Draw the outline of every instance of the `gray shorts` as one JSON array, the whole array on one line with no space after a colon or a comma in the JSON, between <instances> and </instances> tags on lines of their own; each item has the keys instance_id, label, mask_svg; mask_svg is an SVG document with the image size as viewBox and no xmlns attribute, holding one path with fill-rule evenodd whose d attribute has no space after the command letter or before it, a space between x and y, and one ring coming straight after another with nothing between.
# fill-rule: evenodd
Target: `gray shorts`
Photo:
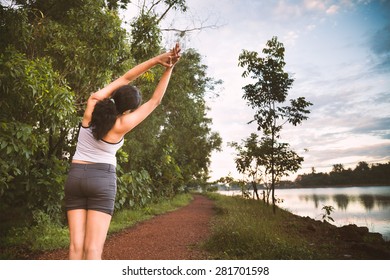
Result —
<instances>
[{"instance_id":1,"label":"gray shorts","mask_svg":"<svg viewBox=\"0 0 390 280\"><path fill-rule=\"evenodd\" d=\"M103 163L87 164L72 163L70 169L65 185L65 204L66 210L83 209L100 211L112 215L114 211L114 205L117 187L116 184L117 177L116 176L115 166Z\"/></svg>"}]
</instances>

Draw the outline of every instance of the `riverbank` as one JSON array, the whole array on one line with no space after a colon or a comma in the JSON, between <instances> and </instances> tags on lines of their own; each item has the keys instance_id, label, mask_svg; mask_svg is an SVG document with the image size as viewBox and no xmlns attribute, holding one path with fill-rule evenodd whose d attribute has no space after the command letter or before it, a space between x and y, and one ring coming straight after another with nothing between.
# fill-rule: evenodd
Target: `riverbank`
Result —
<instances>
[{"instance_id":1,"label":"riverbank","mask_svg":"<svg viewBox=\"0 0 390 280\"><path fill-rule=\"evenodd\" d=\"M362 187L389 187L389 185L377 184L353 184L333 185L314 185L304 186L298 185L291 183L293 184L286 184L275 187L275 190L293 189L297 189L324 188L343 188ZM218 188L218 191L241 191L241 188L237 187L226 187L221 186L223 187ZM264 191L268 190L264 187L261 186L257 188L260 195L264 189Z\"/></svg>"},{"instance_id":2,"label":"riverbank","mask_svg":"<svg viewBox=\"0 0 390 280\"><path fill-rule=\"evenodd\" d=\"M352 225L337 227L326 222L316 220L306 217L301 217L279 208L273 213L272 208L259 201L243 199L239 197L232 197L213 194L209 196L215 200L217 215L213 222L211 238L205 242L204 247L211 255L211 259L265 259L280 260L284 259L305 260L315 259L320 260L362 260L390 259L390 242L386 242L379 233L370 233L366 227L359 227Z\"/></svg>"}]
</instances>

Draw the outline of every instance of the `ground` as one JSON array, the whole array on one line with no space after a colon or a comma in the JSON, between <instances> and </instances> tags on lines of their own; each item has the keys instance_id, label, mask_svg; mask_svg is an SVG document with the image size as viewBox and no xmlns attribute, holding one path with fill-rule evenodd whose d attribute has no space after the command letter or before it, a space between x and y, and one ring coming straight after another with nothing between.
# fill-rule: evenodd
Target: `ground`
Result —
<instances>
[{"instance_id":1,"label":"ground","mask_svg":"<svg viewBox=\"0 0 390 280\"><path fill-rule=\"evenodd\" d=\"M140 223L133 227L116 234L111 235L106 242L103 255L103 259L110 260L181 260L207 259L206 253L200 250L198 245L210 235L210 221L214 214L214 202L201 195L195 195L193 201L188 205L175 211L154 217L153 219ZM68 254L67 250L58 250L51 252L47 252L37 256L36 259L56 260L67 259Z\"/></svg>"},{"instance_id":2,"label":"ground","mask_svg":"<svg viewBox=\"0 0 390 280\"><path fill-rule=\"evenodd\" d=\"M194 195L194 200L188 205L172 212L157 216L128 229L110 236L106 242L102 259L111 260L190 260L213 259L208 253L201 249L201 243L211 235L211 222L215 212L213 201L201 195ZM315 251L321 251L325 259L390 259L390 243L383 240L380 234L369 233L367 228L351 225L343 227L337 227L328 223L298 216L291 214L290 218L283 226L288 233L295 227L298 236L308 242ZM67 250L58 250L51 252L47 252L34 256L34 259L49 260L58 260L67 259Z\"/></svg>"}]
</instances>

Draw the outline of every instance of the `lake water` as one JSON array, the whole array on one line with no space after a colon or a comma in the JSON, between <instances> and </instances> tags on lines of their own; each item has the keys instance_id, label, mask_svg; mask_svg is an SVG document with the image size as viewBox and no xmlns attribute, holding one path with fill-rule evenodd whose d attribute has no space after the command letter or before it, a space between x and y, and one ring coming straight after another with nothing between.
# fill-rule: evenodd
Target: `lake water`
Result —
<instances>
[{"instance_id":1,"label":"lake water","mask_svg":"<svg viewBox=\"0 0 390 280\"><path fill-rule=\"evenodd\" d=\"M333 206L334 210L330 215L334 220L333 224L337 226L352 224L359 226L364 226L368 228L370 232L378 232L382 234L385 240L390 240L390 186L375 186L371 187L356 187L334 188L313 188L291 189L279 189L275 190L275 197L284 200L278 206L300 216L308 216L314 219L321 220L324 213L323 206ZM240 195L242 191L235 191L231 190L219 192L228 195Z\"/></svg>"}]
</instances>

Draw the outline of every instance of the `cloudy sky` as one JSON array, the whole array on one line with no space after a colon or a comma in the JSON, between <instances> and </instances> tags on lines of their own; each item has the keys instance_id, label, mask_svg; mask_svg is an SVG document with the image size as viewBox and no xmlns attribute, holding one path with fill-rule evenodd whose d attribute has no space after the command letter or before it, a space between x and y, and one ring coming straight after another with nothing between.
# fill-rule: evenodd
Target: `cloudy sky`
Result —
<instances>
[{"instance_id":1,"label":"cloudy sky","mask_svg":"<svg viewBox=\"0 0 390 280\"><path fill-rule=\"evenodd\" d=\"M211 172L212 179L217 179L230 173L235 177L241 178L235 170L234 159L235 151L228 147L227 143L233 141L240 142L256 130L256 125L246 125L253 118L254 112L242 98L243 92L242 87L252 81L240 78L244 69L238 67L238 57L243 49L260 53L268 40L275 36L285 45L285 70L292 74L295 80L288 99L303 96L313 104L309 118L298 127L286 126L283 131L281 140L290 143L293 149L305 159L301 170L289 179L295 179L296 175L310 171L312 166L318 171L329 172L334 164L340 163L347 167L354 167L360 161L366 161L370 163L389 162L390 156L390 1L348 0L280 0L276 1L254 0L187 0L189 11L186 15L178 14L174 15L174 27L179 28L198 26L218 25L218 28L208 28L198 32L194 32L182 42L184 48L196 48L202 55L205 63L209 68L209 76L225 81L219 92L219 97L209 100L210 111L209 115L213 120L213 130L218 131L223 139L223 152L214 153L212 157ZM169 21L164 24L169 28Z\"/></svg>"}]
</instances>

